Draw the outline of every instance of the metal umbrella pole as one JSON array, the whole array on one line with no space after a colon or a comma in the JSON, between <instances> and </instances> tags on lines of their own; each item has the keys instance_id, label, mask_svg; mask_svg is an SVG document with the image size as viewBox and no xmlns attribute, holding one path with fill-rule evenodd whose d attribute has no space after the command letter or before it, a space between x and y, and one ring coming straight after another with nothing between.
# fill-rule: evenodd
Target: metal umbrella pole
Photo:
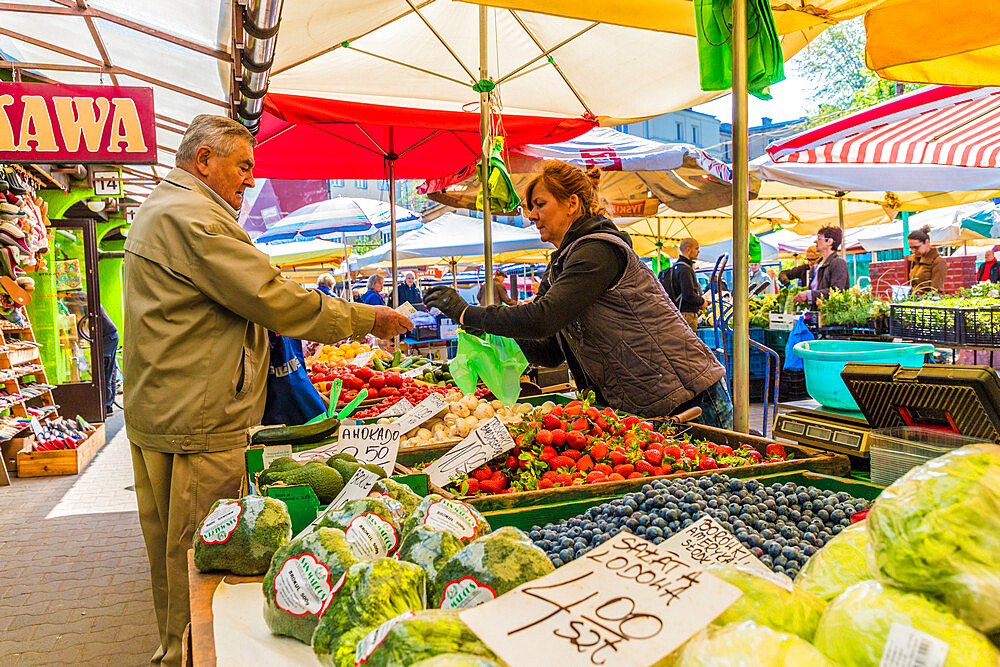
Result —
<instances>
[{"instance_id":1,"label":"metal umbrella pole","mask_svg":"<svg viewBox=\"0 0 1000 667\"><path fill-rule=\"evenodd\" d=\"M482 156L480 172L482 188L484 235L484 268L491 285L493 272L491 216L489 193L489 162L492 140L490 136L490 117L488 81L488 7L479 6L479 35L480 57L479 68L480 80L478 85L480 96L480 130L482 142ZM493 289L489 288L484 291L484 305L493 305Z\"/></svg>"},{"instance_id":2,"label":"metal umbrella pole","mask_svg":"<svg viewBox=\"0 0 1000 667\"><path fill-rule=\"evenodd\" d=\"M745 433L749 431L749 256L749 238L748 199L749 195L748 124L747 0L732 0L732 62L733 190L733 380L734 431Z\"/></svg>"},{"instance_id":3,"label":"metal umbrella pole","mask_svg":"<svg viewBox=\"0 0 1000 667\"><path fill-rule=\"evenodd\" d=\"M353 291L351 285L350 270L349 259L347 253L346 233L342 233L342 241L345 251L345 282L346 300L353 302Z\"/></svg>"},{"instance_id":4,"label":"metal umbrella pole","mask_svg":"<svg viewBox=\"0 0 1000 667\"><path fill-rule=\"evenodd\" d=\"M388 184L390 219L392 286L391 290L393 307L397 309L400 305L398 298L398 287L397 244L396 231L397 225L396 214L394 162L397 156L394 152L394 129L390 126L388 130L388 151L386 158L388 165ZM400 342L398 334L394 338L394 346L398 351Z\"/></svg>"}]
</instances>

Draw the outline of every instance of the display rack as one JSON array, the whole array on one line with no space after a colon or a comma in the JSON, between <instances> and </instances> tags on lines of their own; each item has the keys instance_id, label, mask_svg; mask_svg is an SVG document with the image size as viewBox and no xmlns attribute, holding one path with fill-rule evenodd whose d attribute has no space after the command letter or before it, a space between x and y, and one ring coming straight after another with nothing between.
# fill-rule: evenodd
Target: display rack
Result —
<instances>
[{"instance_id":1,"label":"display rack","mask_svg":"<svg viewBox=\"0 0 1000 667\"><path fill-rule=\"evenodd\" d=\"M46 421L58 416L58 407L55 403L46 375L45 370L26 310L22 307L18 309L23 319L24 326L19 326L5 320L0 320L0 382L7 397L0 397L0 409L9 409L13 416L29 420L32 415L28 411L29 406L39 410L43 414L37 415L40 421ZM26 381L28 377L35 381L29 386Z\"/></svg>"}]
</instances>

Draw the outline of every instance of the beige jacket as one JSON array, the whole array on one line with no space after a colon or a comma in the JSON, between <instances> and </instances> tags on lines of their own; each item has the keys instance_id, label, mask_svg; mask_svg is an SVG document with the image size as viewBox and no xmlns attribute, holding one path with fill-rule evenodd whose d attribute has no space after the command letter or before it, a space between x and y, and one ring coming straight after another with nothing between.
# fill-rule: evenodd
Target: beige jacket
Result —
<instances>
[{"instance_id":1,"label":"beige jacket","mask_svg":"<svg viewBox=\"0 0 1000 667\"><path fill-rule=\"evenodd\" d=\"M372 331L376 309L305 289L280 275L237 223L237 212L193 175L181 169L173 169L139 208L125 243L125 292L124 353L125 417L128 439L139 447L162 452L183 453L220 451L244 446L246 429L259 423L263 413L269 351L266 328L291 337L331 343Z\"/></svg>"}]
</instances>

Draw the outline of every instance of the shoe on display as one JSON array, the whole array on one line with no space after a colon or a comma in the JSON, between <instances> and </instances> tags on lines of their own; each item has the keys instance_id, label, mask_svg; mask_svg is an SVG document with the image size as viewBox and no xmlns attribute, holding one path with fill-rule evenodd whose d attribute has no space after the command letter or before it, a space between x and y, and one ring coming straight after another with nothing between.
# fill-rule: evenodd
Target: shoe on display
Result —
<instances>
[{"instance_id":1,"label":"shoe on display","mask_svg":"<svg viewBox=\"0 0 1000 667\"><path fill-rule=\"evenodd\" d=\"M0 215L20 217L26 214L21 210L19 206L13 203L5 202L0 203Z\"/></svg>"},{"instance_id":2,"label":"shoe on display","mask_svg":"<svg viewBox=\"0 0 1000 667\"><path fill-rule=\"evenodd\" d=\"M22 229L13 222L3 220L3 216L0 216L0 231L2 231L17 239L24 239L25 235Z\"/></svg>"},{"instance_id":3,"label":"shoe on display","mask_svg":"<svg viewBox=\"0 0 1000 667\"><path fill-rule=\"evenodd\" d=\"M17 238L0 228L0 243L9 246L18 248L30 254L30 250L21 238Z\"/></svg>"},{"instance_id":4,"label":"shoe on display","mask_svg":"<svg viewBox=\"0 0 1000 667\"><path fill-rule=\"evenodd\" d=\"M24 195L28 193L28 189L24 182L16 171L12 171L7 175L8 187L8 193L16 195Z\"/></svg>"}]
</instances>

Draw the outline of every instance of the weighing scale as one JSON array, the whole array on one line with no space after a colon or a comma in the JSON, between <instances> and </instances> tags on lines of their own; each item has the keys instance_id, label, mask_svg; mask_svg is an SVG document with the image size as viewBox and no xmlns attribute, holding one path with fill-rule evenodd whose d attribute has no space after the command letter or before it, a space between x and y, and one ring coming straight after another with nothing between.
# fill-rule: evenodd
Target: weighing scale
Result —
<instances>
[{"instance_id":1,"label":"weighing scale","mask_svg":"<svg viewBox=\"0 0 1000 667\"><path fill-rule=\"evenodd\" d=\"M1000 377L992 367L928 365L918 369L883 363L848 363L840 375L862 411L858 412L827 408L812 400L778 404L790 412L777 415L773 435L809 446L859 457L869 457L872 430L906 426L918 426L1000 443Z\"/></svg>"}]
</instances>

